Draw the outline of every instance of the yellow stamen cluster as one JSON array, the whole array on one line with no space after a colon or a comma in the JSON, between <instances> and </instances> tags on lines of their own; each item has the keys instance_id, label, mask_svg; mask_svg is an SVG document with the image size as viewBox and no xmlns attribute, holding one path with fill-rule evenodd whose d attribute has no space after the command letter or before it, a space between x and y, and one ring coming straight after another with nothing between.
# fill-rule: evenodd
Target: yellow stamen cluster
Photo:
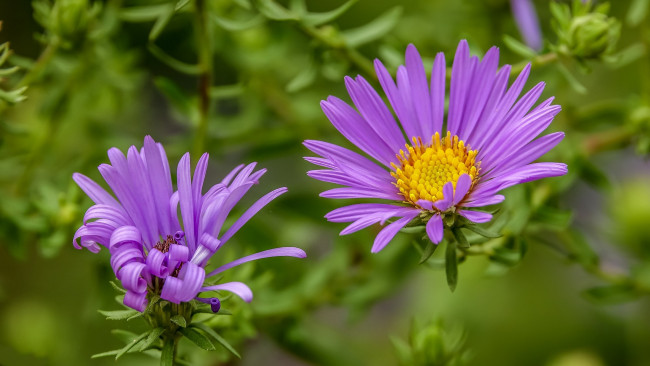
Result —
<instances>
[{"instance_id":1,"label":"yellow stamen cluster","mask_svg":"<svg viewBox=\"0 0 650 366\"><path fill-rule=\"evenodd\" d=\"M434 202L443 198L443 187L448 182L453 182L454 188L460 175L467 174L471 177L473 186L478 177L480 162L476 163L477 150L472 150L457 136L452 136L449 131L442 140L437 132L432 137L430 144L425 145L420 138L413 137L413 146L406 145L407 151L401 150L397 156L402 165L391 164L394 170L391 174L396 180L396 185L407 201L417 206L417 200L424 199Z\"/></svg>"}]
</instances>

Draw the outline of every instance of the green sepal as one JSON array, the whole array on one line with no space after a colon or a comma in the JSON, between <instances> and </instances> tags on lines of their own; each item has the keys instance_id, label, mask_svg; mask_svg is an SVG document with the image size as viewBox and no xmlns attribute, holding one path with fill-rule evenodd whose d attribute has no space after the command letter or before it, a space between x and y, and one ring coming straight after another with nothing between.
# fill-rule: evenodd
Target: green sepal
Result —
<instances>
[{"instance_id":1,"label":"green sepal","mask_svg":"<svg viewBox=\"0 0 650 366\"><path fill-rule=\"evenodd\" d=\"M434 244L431 240L427 240L428 242L423 252L422 252L419 264L423 264L425 262L433 255L437 248L438 248L439 244L435 243Z\"/></svg>"},{"instance_id":2,"label":"green sepal","mask_svg":"<svg viewBox=\"0 0 650 366\"><path fill-rule=\"evenodd\" d=\"M456 241L448 241L445 256L445 267L447 283L452 293L455 289L457 284L458 278L458 274L456 245Z\"/></svg>"},{"instance_id":3,"label":"green sepal","mask_svg":"<svg viewBox=\"0 0 650 366\"><path fill-rule=\"evenodd\" d=\"M134 352L139 351L139 348L135 349L133 348L146 338L153 332L153 330L149 330L149 331L143 333L129 343L116 354L115 359L116 360L128 352L132 349L134 349L133 353Z\"/></svg>"},{"instance_id":4,"label":"green sepal","mask_svg":"<svg viewBox=\"0 0 650 366\"><path fill-rule=\"evenodd\" d=\"M184 328L187 326L187 322L185 318L182 315L178 314L173 316L170 318L170 321Z\"/></svg>"},{"instance_id":5,"label":"green sepal","mask_svg":"<svg viewBox=\"0 0 650 366\"><path fill-rule=\"evenodd\" d=\"M463 227L475 233L484 237L492 239L502 237L502 235L503 234L487 230L480 226L475 224L464 225Z\"/></svg>"},{"instance_id":6,"label":"green sepal","mask_svg":"<svg viewBox=\"0 0 650 366\"><path fill-rule=\"evenodd\" d=\"M109 281L110 285L117 291L124 294L126 293L126 290L121 287L118 285L113 281Z\"/></svg>"},{"instance_id":7,"label":"green sepal","mask_svg":"<svg viewBox=\"0 0 650 366\"><path fill-rule=\"evenodd\" d=\"M458 243L459 247L463 248L467 248L471 247L467 239L459 227L454 227L453 229L452 227L452 232L455 238Z\"/></svg>"}]
</instances>

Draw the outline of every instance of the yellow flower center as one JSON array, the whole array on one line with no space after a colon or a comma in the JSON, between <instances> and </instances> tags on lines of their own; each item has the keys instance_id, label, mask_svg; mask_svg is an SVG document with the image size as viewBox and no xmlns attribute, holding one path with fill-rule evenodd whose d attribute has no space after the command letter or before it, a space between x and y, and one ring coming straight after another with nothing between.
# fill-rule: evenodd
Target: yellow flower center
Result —
<instances>
[{"instance_id":1,"label":"yellow flower center","mask_svg":"<svg viewBox=\"0 0 650 366\"><path fill-rule=\"evenodd\" d=\"M463 174L467 174L471 177L473 186L478 178L480 162L476 163L477 150L472 150L461 140L456 135L452 136L449 131L442 140L437 132L432 137L430 145L425 145L420 138L413 137L413 146L406 145L407 151L401 150L398 156L401 166L391 163L394 170L391 174L396 180L395 184L407 201L417 206L417 201L422 199L434 202L443 199L443 187L448 182L452 182L455 190L458 177Z\"/></svg>"}]
</instances>

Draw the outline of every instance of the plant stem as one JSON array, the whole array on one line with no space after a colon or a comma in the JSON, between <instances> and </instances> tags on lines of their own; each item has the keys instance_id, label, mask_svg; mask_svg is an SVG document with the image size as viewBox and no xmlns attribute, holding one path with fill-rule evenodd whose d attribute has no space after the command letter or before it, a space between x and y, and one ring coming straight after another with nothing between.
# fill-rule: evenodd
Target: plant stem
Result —
<instances>
[{"instance_id":1,"label":"plant stem","mask_svg":"<svg viewBox=\"0 0 650 366\"><path fill-rule=\"evenodd\" d=\"M212 55L212 37L210 24L208 20L208 14L206 0L196 0L195 5L197 44L200 71L199 78L198 92L199 96L198 101L199 118L195 138L193 153L197 156L205 152L205 145L207 137L207 131L210 112L210 90L212 83L212 74L213 70Z\"/></svg>"}]
</instances>

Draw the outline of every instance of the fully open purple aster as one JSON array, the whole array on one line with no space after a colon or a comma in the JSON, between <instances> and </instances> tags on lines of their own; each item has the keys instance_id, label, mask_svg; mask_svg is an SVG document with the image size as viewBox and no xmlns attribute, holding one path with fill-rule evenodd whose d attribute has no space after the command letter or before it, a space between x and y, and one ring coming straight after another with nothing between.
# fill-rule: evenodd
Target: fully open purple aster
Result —
<instances>
[{"instance_id":1,"label":"fully open purple aster","mask_svg":"<svg viewBox=\"0 0 650 366\"><path fill-rule=\"evenodd\" d=\"M252 292L244 283L232 282L204 287L204 280L240 264L262 258L281 256L307 257L302 249L291 247L275 248L244 257L219 267L206 274L205 267L208 261L248 220L273 199L286 192L287 188L279 188L260 198L226 230L221 229L231 210L264 173L265 169L254 172L255 163L237 166L220 183L213 186L203 195L203 184L207 168L208 154L202 155L191 177L189 152L180 159L177 171L177 191L173 190L168 160L162 146L147 135L142 150L131 145L126 156L115 147L107 152L112 165L104 164L99 166L100 173L115 194L115 198L86 176L75 172L73 179L96 204L86 211L83 224L74 235L73 244L78 249L85 248L97 253L102 245L110 250L113 271L126 290L123 304L140 311L145 311L148 294L158 294L162 298L175 303L188 302L194 299L210 304L214 312L219 311L220 303L217 298L199 298L199 293L220 290L232 292L246 301L252 301ZM179 205L181 221L178 216Z\"/></svg>"},{"instance_id":2,"label":"fully open purple aster","mask_svg":"<svg viewBox=\"0 0 650 366\"><path fill-rule=\"evenodd\" d=\"M321 157L306 157L308 161L327 169L309 171L308 175L316 179L345 186L320 193L322 197L343 199L356 198L371 198L389 200L393 203L364 203L342 207L327 214L326 218L333 222L353 222L340 233L348 234L377 223L383 224L392 218L398 218L378 233L371 252L378 252L407 224L419 216L426 224L426 232L432 242L439 243L443 237L445 217L459 215L476 224L491 221L492 215L472 208L500 203L504 198L498 191L516 184L566 174L567 166L560 163L532 163L561 141L565 134L557 132L535 139L551 122L561 108L552 104L553 97L533 107L543 91L544 83L539 83L518 100L531 68L527 65L509 88L508 81L511 69L510 64L498 69L498 48L492 47L482 59L470 55L467 42L463 40L458 46L452 69L448 111L445 120L445 58L441 52L435 57L429 83L419 53L412 44L406 49L406 65L397 69L397 85L380 61L374 60L377 76L399 123L371 85L359 75L355 80L346 76L345 83L357 111L340 99L332 96L321 102L322 109L332 123L346 138L378 163L345 148L322 141L305 141L305 146Z\"/></svg>"}]
</instances>

